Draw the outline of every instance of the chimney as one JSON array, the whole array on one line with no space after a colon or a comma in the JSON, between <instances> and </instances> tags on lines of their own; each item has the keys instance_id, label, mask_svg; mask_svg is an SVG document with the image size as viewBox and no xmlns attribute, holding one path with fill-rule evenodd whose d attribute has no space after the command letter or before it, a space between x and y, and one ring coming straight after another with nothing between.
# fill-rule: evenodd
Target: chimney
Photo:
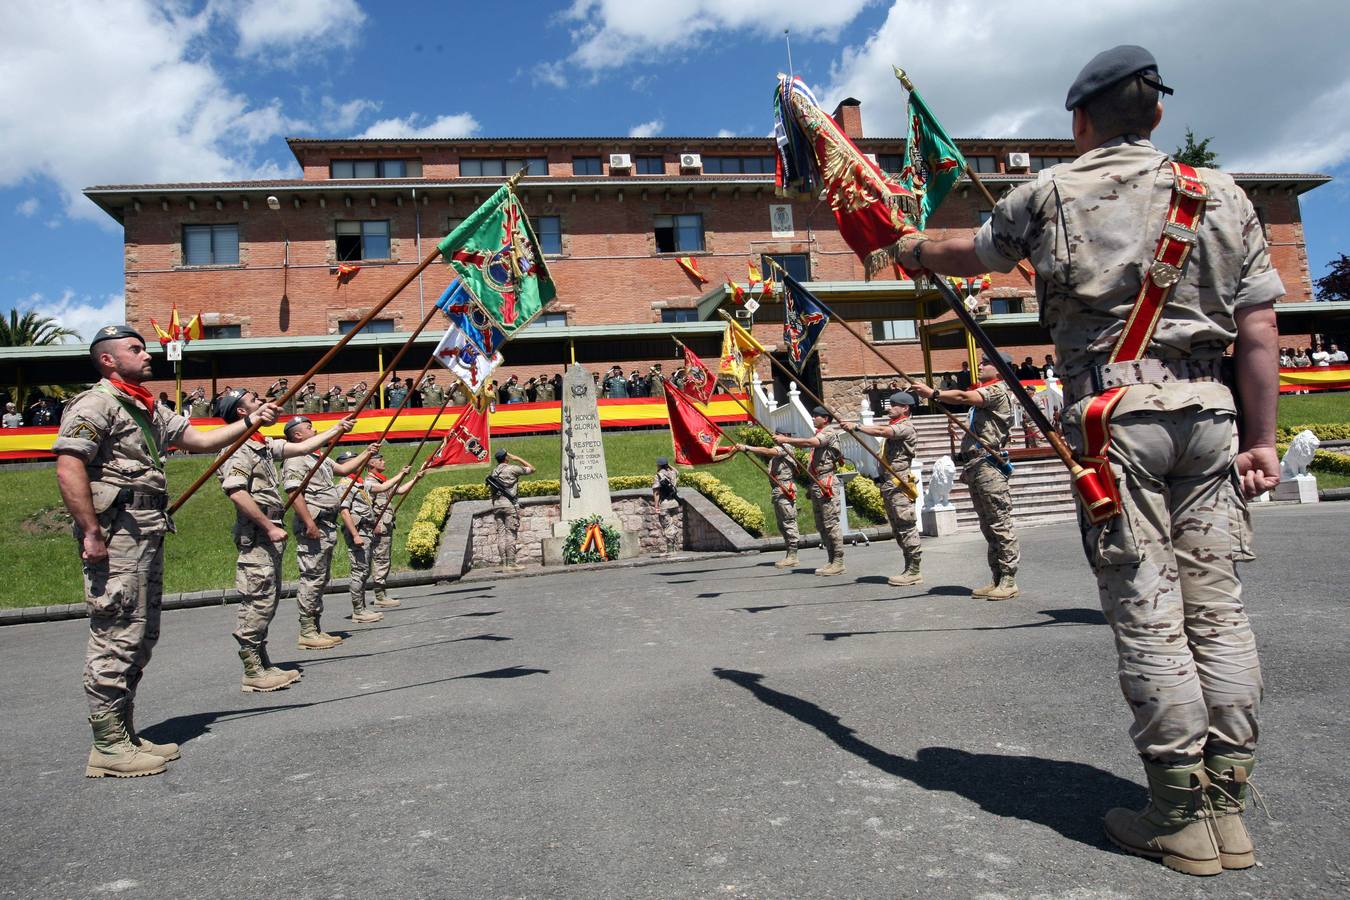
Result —
<instances>
[{"instance_id":1,"label":"chimney","mask_svg":"<svg viewBox=\"0 0 1350 900\"><path fill-rule=\"evenodd\" d=\"M856 140L864 138L861 117L861 102L855 98L847 97L840 102L831 116L849 139Z\"/></svg>"}]
</instances>

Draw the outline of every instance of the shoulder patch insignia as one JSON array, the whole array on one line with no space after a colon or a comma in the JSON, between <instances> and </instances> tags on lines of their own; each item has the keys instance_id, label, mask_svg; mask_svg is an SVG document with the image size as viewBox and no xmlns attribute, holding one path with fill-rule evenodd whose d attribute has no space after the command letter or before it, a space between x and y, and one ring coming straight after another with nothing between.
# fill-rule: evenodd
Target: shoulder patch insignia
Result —
<instances>
[{"instance_id":1,"label":"shoulder patch insignia","mask_svg":"<svg viewBox=\"0 0 1350 900\"><path fill-rule=\"evenodd\" d=\"M85 439L98 444L103 437L93 423L87 420L80 419L70 425L63 436L76 439Z\"/></svg>"}]
</instances>

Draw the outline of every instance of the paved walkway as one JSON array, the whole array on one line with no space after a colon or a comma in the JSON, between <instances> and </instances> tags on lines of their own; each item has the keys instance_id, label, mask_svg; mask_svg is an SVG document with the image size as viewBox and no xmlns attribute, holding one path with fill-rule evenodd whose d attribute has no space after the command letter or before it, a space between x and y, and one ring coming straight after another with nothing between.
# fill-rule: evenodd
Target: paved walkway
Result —
<instances>
[{"instance_id":1,"label":"paved walkway","mask_svg":"<svg viewBox=\"0 0 1350 900\"><path fill-rule=\"evenodd\" d=\"M849 551L843 580L779 573L764 555L401 591L405 604L376 626L355 626L338 652L299 654L291 600L274 628L274 658L303 661L304 681L274 695L240 694L229 608L172 611L142 691L139 714L151 737L186 743L167 776L119 781L81 777L88 740L79 676L87 624L77 621L0 628L6 679L0 686L0 895L31 897L453 896L458 897L1330 897L1350 894L1350 806L1347 563L1350 505L1264 509L1256 516L1261 559L1245 569L1268 680L1260 785L1274 815L1251 817L1263 867L1208 880L1190 879L1107 848L1099 828L1106 807L1143 801L1142 774L1126 737L1127 715L1116 686L1110 641L1073 529L1055 526L1024 532L1024 597L1001 605L970 600L966 590L983 575L983 545L972 535L927 544L924 587L894 590L883 583L899 564L893 544Z\"/></svg>"}]
</instances>

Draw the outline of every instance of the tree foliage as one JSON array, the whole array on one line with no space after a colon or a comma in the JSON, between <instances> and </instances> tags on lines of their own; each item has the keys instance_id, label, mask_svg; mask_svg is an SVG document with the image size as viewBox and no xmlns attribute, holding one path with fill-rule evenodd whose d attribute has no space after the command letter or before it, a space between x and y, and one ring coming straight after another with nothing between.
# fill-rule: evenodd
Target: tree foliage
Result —
<instances>
[{"instance_id":1,"label":"tree foliage","mask_svg":"<svg viewBox=\"0 0 1350 900\"><path fill-rule=\"evenodd\" d=\"M1172 155L1174 161L1197 167L1218 168L1218 156L1216 152L1210 150L1209 146L1212 140L1212 136L1197 141L1195 134L1191 128L1187 126L1185 134L1185 142L1183 146L1176 149Z\"/></svg>"},{"instance_id":2,"label":"tree foliage","mask_svg":"<svg viewBox=\"0 0 1350 900\"><path fill-rule=\"evenodd\" d=\"M1341 301L1350 300L1350 256L1342 253L1338 259L1330 264L1328 274L1315 282L1317 289L1318 299L1330 301Z\"/></svg>"},{"instance_id":3,"label":"tree foliage","mask_svg":"<svg viewBox=\"0 0 1350 900\"><path fill-rule=\"evenodd\" d=\"M27 346L38 346L63 343L66 337L80 338L78 332L61 326L57 321L50 317L42 316L34 311L29 311L20 315L19 309L11 309L8 321L0 317L0 346L10 347Z\"/></svg>"}]
</instances>

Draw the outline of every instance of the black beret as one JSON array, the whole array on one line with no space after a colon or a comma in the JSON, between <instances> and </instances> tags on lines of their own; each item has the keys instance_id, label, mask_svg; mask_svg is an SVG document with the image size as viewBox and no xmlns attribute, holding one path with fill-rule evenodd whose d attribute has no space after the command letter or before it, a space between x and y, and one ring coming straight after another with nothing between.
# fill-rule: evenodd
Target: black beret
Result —
<instances>
[{"instance_id":1,"label":"black beret","mask_svg":"<svg viewBox=\"0 0 1350 900\"><path fill-rule=\"evenodd\" d=\"M91 348L103 341L124 338L136 338L145 343L144 339L140 333L128 325L110 324L99 329L90 343Z\"/></svg>"},{"instance_id":2,"label":"black beret","mask_svg":"<svg viewBox=\"0 0 1350 900\"><path fill-rule=\"evenodd\" d=\"M508 454L504 449L499 449L494 453L495 459L499 462L504 461Z\"/></svg>"},{"instance_id":3,"label":"black beret","mask_svg":"<svg viewBox=\"0 0 1350 900\"><path fill-rule=\"evenodd\" d=\"M668 458L664 457L658 457L656 461L657 468L663 468L668 467L669 463Z\"/></svg>"},{"instance_id":4,"label":"black beret","mask_svg":"<svg viewBox=\"0 0 1350 900\"><path fill-rule=\"evenodd\" d=\"M354 451L349 450L339 454L336 460L339 464L344 463L356 458L360 454Z\"/></svg>"},{"instance_id":5,"label":"black beret","mask_svg":"<svg viewBox=\"0 0 1350 900\"><path fill-rule=\"evenodd\" d=\"M1005 351L1000 351L999 355L1005 363L1011 365L1013 362L1013 358L1011 354ZM987 353L982 355L981 365L988 364L991 357Z\"/></svg>"},{"instance_id":6,"label":"black beret","mask_svg":"<svg viewBox=\"0 0 1350 900\"><path fill-rule=\"evenodd\" d=\"M1071 111L1099 92L1128 77L1147 72L1153 77L1144 76L1145 83L1167 95L1173 94L1173 90L1162 83L1157 74L1157 63L1153 55L1145 48L1135 45L1121 45L1097 54L1081 71L1070 87L1067 95L1065 109Z\"/></svg>"},{"instance_id":7,"label":"black beret","mask_svg":"<svg viewBox=\"0 0 1350 900\"><path fill-rule=\"evenodd\" d=\"M288 440L291 434L292 430L304 424L313 424L310 418L303 416L294 416L286 422L282 431Z\"/></svg>"},{"instance_id":8,"label":"black beret","mask_svg":"<svg viewBox=\"0 0 1350 900\"><path fill-rule=\"evenodd\" d=\"M250 391L245 388L236 388L225 392L215 400L215 415L230 424L238 420L237 408L239 403Z\"/></svg>"},{"instance_id":9,"label":"black beret","mask_svg":"<svg viewBox=\"0 0 1350 900\"><path fill-rule=\"evenodd\" d=\"M890 405L895 406L913 406L916 401L914 395L908 392L900 391L892 394L889 398Z\"/></svg>"},{"instance_id":10,"label":"black beret","mask_svg":"<svg viewBox=\"0 0 1350 900\"><path fill-rule=\"evenodd\" d=\"M812 415L832 420L834 417L824 406L816 406L811 411Z\"/></svg>"}]
</instances>

